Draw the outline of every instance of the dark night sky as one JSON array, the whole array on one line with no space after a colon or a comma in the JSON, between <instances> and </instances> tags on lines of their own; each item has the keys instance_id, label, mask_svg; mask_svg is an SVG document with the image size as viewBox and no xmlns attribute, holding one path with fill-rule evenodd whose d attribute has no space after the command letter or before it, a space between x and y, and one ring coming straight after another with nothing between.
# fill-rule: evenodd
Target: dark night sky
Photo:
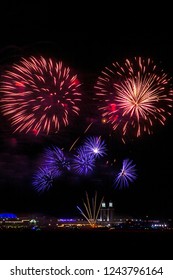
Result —
<instances>
[{"instance_id":1,"label":"dark night sky","mask_svg":"<svg viewBox=\"0 0 173 280\"><path fill-rule=\"evenodd\" d=\"M8 63L15 62L23 55L35 55L40 54L61 59L73 67L84 84L83 88L87 101L83 106L78 127L75 125L75 121L68 127L55 136L36 136L17 134L13 134L8 122L0 113L0 212L9 211L16 213L32 211L37 212L44 212L64 216L76 214L76 204L80 204L85 194L85 190L92 194L97 190L107 198L113 200L118 214L124 214L132 216L173 217L172 199L173 195L173 150L172 146L173 138L173 116L169 118L165 126L156 128L153 135L147 135L133 141L129 140L126 144L122 143L118 134L110 137L108 128L97 122L90 128L90 135L101 134L108 144L109 150L108 158L111 162L114 158L121 161L125 157L131 157L137 165L138 173L138 179L128 190L116 191L112 188L112 169L108 170L101 163L95 175L89 179L65 178L58 181L50 191L40 196L34 192L31 185L31 178L43 149L51 144L58 144L61 148L68 149L76 138L80 136L82 141L83 132L88 124L86 117L96 117L97 113L91 106L90 101L93 95L93 86L99 73L105 66L110 65L113 61L140 55L153 58L157 62L162 63L166 72L173 76L173 39L169 23L157 21L151 17L151 25L147 22L142 25L142 16L136 17L133 22L126 20L126 24L115 18L121 10L117 10L114 18L110 15L109 20L105 19L107 13L94 16L94 11L83 19L83 14L69 14L53 6L27 7L26 3L10 4L6 3L6 7L1 9L0 52L1 69ZM142 26L138 27L139 19ZM51 12L53 17L48 17Z\"/></svg>"}]
</instances>

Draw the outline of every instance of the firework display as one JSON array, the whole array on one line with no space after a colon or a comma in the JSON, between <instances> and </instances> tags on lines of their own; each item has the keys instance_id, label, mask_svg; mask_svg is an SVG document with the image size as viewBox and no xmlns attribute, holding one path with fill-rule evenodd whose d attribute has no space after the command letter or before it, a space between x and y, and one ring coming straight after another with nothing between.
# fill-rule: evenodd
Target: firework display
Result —
<instances>
[{"instance_id":1,"label":"firework display","mask_svg":"<svg viewBox=\"0 0 173 280\"><path fill-rule=\"evenodd\" d=\"M116 176L114 183L115 188L119 188L120 189L129 187L130 183L134 182L136 180L137 176L136 170L136 166L133 162L133 161L129 159L124 159L126 160L123 160L122 168L121 169Z\"/></svg>"},{"instance_id":2,"label":"firework display","mask_svg":"<svg viewBox=\"0 0 173 280\"><path fill-rule=\"evenodd\" d=\"M0 215L0 236L8 238L4 251L8 256L10 251L15 256L17 249L20 255L21 235L27 236L32 245L29 249L42 257L43 250L48 257L54 253L73 257L74 251L81 258L86 256L107 258L113 254L123 258L124 254L131 256L139 239L139 252L150 251L153 256L163 247L163 251L171 250L171 240L153 244L152 240L166 239L173 230L173 107L173 41L171 31L171 17L162 12L162 17L148 7L145 17L135 9L136 16L134 25L131 12L125 13L125 5L121 12L121 20L117 19L118 10L114 8L114 16L108 15L108 22L103 15L103 27L94 15L97 30L85 31L81 24L81 14L77 6L75 15L72 10L68 13L68 2L63 10L47 3L47 11L43 11L44 2L39 5L28 6L23 3L7 5L7 13L3 10L1 30L0 65L0 176L1 196L0 213L16 213L16 218ZM103 275L103 268L99 274L95 266L94 271L99 275ZM21 250L27 254L28 245ZM152 18L152 25L148 20L148 13ZM160 23L153 18L154 13L159 19ZM87 22L87 28L90 23L90 12ZM115 277L121 274L118 267ZM100 17L99 4L96 14ZM19 231L19 239L14 238ZM111 270L108 263L108 275ZM14 12L14 5L19 12ZM128 16L128 23L124 24ZM143 29L141 22L145 25Z\"/></svg>"},{"instance_id":3,"label":"firework display","mask_svg":"<svg viewBox=\"0 0 173 280\"><path fill-rule=\"evenodd\" d=\"M66 127L74 116L79 115L80 110L79 105L81 101L81 83L79 82L77 74L73 73L73 71L61 61L57 62L50 58L47 59L41 56L37 57L32 56L28 58L22 58L17 64L13 64L9 69L4 72L1 78L1 83L0 88L2 96L0 104L3 115L8 118L15 132L26 132L24 133L32 132L35 134L44 133L48 134L52 132L58 132L62 127Z\"/></svg>"},{"instance_id":4,"label":"firework display","mask_svg":"<svg viewBox=\"0 0 173 280\"><path fill-rule=\"evenodd\" d=\"M135 57L130 60L126 59L121 65L117 62L112 63L111 67L107 67L102 71L95 84L96 98L98 105L98 109L100 112L104 122L109 123L114 131L118 129L121 131L122 138L127 135L131 135L138 137L144 133L151 134L153 131L153 127L156 123L164 125L167 118L171 113L173 102L173 92L171 82L171 78L158 66L149 58Z\"/></svg>"},{"instance_id":5,"label":"firework display","mask_svg":"<svg viewBox=\"0 0 173 280\"><path fill-rule=\"evenodd\" d=\"M81 176L85 176L92 175L96 166L96 159L104 156L107 150L106 145L104 140L101 140L101 137L89 136L84 140L83 144L76 149L74 153L70 152L71 149L67 152L55 145L46 148L43 153L41 157L41 162L39 167L39 171L34 175L33 182L33 187L37 186L39 187L35 188L38 192L41 187L40 186L46 184L45 180L51 177L51 174L55 178L59 178L63 175L73 174ZM50 186L48 183L49 187L43 189L48 190ZM45 177L46 173L49 175ZM76 144L76 139L75 142Z\"/></svg>"},{"instance_id":6,"label":"firework display","mask_svg":"<svg viewBox=\"0 0 173 280\"><path fill-rule=\"evenodd\" d=\"M68 126L74 117L79 115L82 98L81 84L76 73L61 61L57 61L51 58L37 57L31 56L28 58L22 58L18 63L14 64L2 73L0 84L1 97L0 102L0 109L3 115L10 121L14 132L34 133L36 135L43 133L47 135L52 133L56 133L62 128ZM125 137L129 137L133 136L138 137L144 133L151 134L155 125L160 124L164 125L171 112L173 104L173 93L171 79L167 73L161 68L150 58L135 57L130 59L126 59L121 63L115 62L109 67L105 67L98 78L94 87L98 110L101 114L102 118L102 122L108 123L111 127L113 131L119 131L124 142ZM33 177L33 187L39 192L48 190L52 187L54 179L60 177L64 174L71 173L80 176L85 176L92 175L99 159L107 155L108 151L107 145L101 136L87 136L80 147L75 147L81 137L78 137L71 146L67 153L62 149L55 145L45 149L42 159L44 159ZM131 159L125 159L122 164L122 168L116 176L114 183L115 189L122 189L127 187L137 179L136 166ZM87 127L84 132L85 136L92 124L93 120ZM74 149L74 154L69 152Z\"/></svg>"}]
</instances>

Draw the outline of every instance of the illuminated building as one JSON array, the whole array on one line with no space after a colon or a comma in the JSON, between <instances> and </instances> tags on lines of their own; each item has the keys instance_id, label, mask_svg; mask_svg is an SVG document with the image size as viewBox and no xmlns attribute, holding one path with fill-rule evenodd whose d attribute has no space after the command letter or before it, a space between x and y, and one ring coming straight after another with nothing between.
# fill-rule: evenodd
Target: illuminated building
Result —
<instances>
[{"instance_id":1,"label":"illuminated building","mask_svg":"<svg viewBox=\"0 0 173 280\"><path fill-rule=\"evenodd\" d=\"M100 214L99 221L104 222L113 222L115 218L113 203L112 201L109 201L107 205L106 202L103 201L101 205L100 212Z\"/></svg>"}]
</instances>

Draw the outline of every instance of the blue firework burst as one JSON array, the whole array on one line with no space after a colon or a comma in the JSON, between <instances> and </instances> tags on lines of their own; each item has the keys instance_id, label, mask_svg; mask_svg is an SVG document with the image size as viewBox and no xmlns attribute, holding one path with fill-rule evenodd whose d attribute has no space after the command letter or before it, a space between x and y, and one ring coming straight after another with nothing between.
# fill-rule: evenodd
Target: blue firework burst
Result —
<instances>
[{"instance_id":1,"label":"blue firework burst","mask_svg":"<svg viewBox=\"0 0 173 280\"><path fill-rule=\"evenodd\" d=\"M133 163L133 161L129 159L124 159L126 160L123 160L122 168L121 168L120 172L118 172L115 178L114 183L115 188L120 188L120 189L129 187L130 183L134 182L135 181L137 177L136 168L136 164Z\"/></svg>"},{"instance_id":2,"label":"blue firework burst","mask_svg":"<svg viewBox=\"0 0 173 280\"><path fill-rule=\"evenodd\" d=\"M58 175L57 174L56 172L56 176L53 171L46 167L40 167L34 175L33 178L32 185L34 186L35 190L39 192L43 192L49 190L53 185L54 178Z\"/></svg>"},{"instance_id":3,"label":"blue firework burst","mask_svg":"<svg viewBox=\"0 0 173 280\"><path fill-rule=\"evenodd\" d=\"M84 146L86 151L88 154L92 154L97 158L102 157L107 154L106 151L107 150L106 146L105 141L101 140L101 137L97 137L91 136L87 138L86 139L84 143Z\"/></svg>"},{"instance_id":4,"label":"blue firework burst","mask_svg":"<svg viewBox=\"0 0 173 280\"><path fill-rule=\"evenodd\" d=\"M73 158L72 166L74 173L81 175L88 175L92 174L93 171L95 166L95 159L94 155L87 152L85 147L83 146L82 146L77 149L77 153Z\"/></svg>"},{"instance_id":5,"label":"blue firework burst","mask_svg":"<svg viewBox=\"0 0 173 280\"><path fill-rule=\"evenodd\" d=\"M62 150L56 146L51 147L53 148L47 148L44 153L44 160L43 164L46 166L56 174L56 172L58 176L70 170L71 166L70 165L70 160L67 158Z\"/></svg>"}]
</instances>

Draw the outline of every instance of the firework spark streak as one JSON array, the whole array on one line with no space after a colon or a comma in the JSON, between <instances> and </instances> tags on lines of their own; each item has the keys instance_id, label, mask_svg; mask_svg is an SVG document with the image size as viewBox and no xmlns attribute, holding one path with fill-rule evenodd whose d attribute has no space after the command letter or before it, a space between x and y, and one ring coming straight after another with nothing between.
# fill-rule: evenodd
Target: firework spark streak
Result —
<instances>
[{"instance_id":1,"label":"firework spark streak","mask_svg":"<svg viewBox=\"0 0 173 280\"><path fill-rule=\"evenodd\" d=\"M135 181L137 177L136 170L136 166L133 162L133 161L129 159L125 159L124 161L123 159L123 163L121 171L117 174L115 179L114 184L115 188L120 188L120 189L124 188L129 187L129 184Z\"/></svg>"},{"instance_id":2,"label":"firework spark streak","mask_svg":"<svg viewBox=\"0 0 173 280\"><path fill-rule=\"evenodd\" d=\"M73 143L70 148L69 151L71 151L74 147L77 142L80 138L79 136ZM92 121L87 127L84 132L84 134L88 131L93 123Z\"/></svg>"},{"instance_id":3,"label":"firework spark streak","mask_svg":"<svg viewBox=\"0 0 173 280\"><path fill-rule=\"evenodd\" d=\"M106 67L98 78L95 86L96 94L96 99L98 102L98 108L102 116L104 121L111 124L113 130L115 130L119 127L122 131L122 139L125 135L133 133L133 136L139 137L144 133L152 134L153 130L153 124L158 123L164 125L168 115L171 114L173 103L173 91L170 79L166 73L154 63L152 59L148 58L146 59L140 57L136 57L131 60L126 59L122 65L117 62L113 63L110 68Z\"/></svg>"},{"instance_id":4,"label":"firework spark streak","mask_svg":"<svg viewBox=\"0 0 173 280\"><path fill-rule=\"evenodd\" d=\"M88 222L91 227L97 227L97 224L98 216L100 212L101 205L103 201L104 197L103 196L98 205L97 192L95 192L95 196L91 198L92 203L91 204L87 191L86 194L86 203L85 201L83 202L85 209L85 211L83 211L78 205L77 208L83 216Z\"/></svg>"},{"instance_id":5,"label":"firework spark streak","mask_svg":"<svg viewBox=\"0 0 173 280\"><path fill-rule=\"evenodd\" d=\"M2 112L10 121L14 128L14 132L18 131L27 133L29 132L33 132L37 135L41 132L48 134L51 132L57 132L60 128L68 125L72 117L79 114L80 109L78 105L81 101L80 83L76 74L68 67L64 65L62 61L58 62L50 58L46 59L41 56L37 58L32 56L27 59L23 58L18 64L13 64L10 69L5 72L2 76L1 87L2 98L0 103Z\"/></svg>"}]
</instances>

